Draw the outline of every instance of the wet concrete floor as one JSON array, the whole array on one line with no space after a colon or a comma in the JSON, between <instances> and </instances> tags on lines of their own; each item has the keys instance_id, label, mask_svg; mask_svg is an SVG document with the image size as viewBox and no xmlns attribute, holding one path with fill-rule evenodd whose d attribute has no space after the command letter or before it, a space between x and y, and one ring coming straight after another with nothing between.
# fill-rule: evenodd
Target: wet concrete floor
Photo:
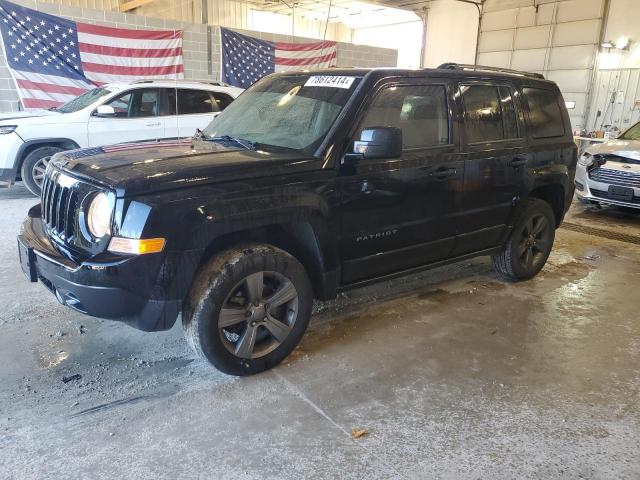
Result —
<instances>
[{"instance_id":1,"label":"wet concrete floor","mask_svg":"<svg viewBox=\"0 0 640 480\"><path fill-rule=\"evenodd\" d=\"M290 479L573 478L608 479L640 479L640 246L627 240L640 236L640 212L573 205L567 224L598 227L598 236L561 227L551 259L541 274L527 283L509 284L496 278L486 257L357 290L316 307L316 315L299 349L278 368L254 377L240 379L223 375L193 358L182 337L180 325L166 333L146 334L117 323L88 318L62 307L41 286L26 283L16 259L15 234L27 208L37 201L21 187L0 191L0 478ZM366 429L368 434L355 440L350 436L352 429ZM614 240L615 232L625 232L627 241Z\"/></svg>"}]
</instances>

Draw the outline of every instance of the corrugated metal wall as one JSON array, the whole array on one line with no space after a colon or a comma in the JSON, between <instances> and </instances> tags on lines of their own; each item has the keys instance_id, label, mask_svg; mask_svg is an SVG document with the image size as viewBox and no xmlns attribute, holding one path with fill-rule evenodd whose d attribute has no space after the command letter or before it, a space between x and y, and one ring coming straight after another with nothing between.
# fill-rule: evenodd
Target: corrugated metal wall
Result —
<instances>
[{"instance_id":1,"label":"corrugated metal wall","mask_svg":"<svg viewBox=\"0 0 640 480\"><path fill-rule=\"evenodd\" d=\"M616 69L614 70L600 70L597 75L592 94L592 106L587 124L589 129L599 129L603 126L610 125L616 125L622 131L640 120L640 69Z\"/></svg>"},{"instance_id":2,"label":"corrugated metal wall","mask_svg":"<svg viewBox=\"0 0 640 480\"><path fill-rule=\"evenodd\" d=\"M539 2L536 8L529 2L508 2L509 8L505 8L505 2L488 1L482 18L477 60L478 64L518 69L543 73L548 78L558 83L567 102L575 102L575 107L569 110L573 128L586 126L587 101L592 83L593 72L604 9L604 0L560 0L551 2Z\"/></svg>"}]
</instances>

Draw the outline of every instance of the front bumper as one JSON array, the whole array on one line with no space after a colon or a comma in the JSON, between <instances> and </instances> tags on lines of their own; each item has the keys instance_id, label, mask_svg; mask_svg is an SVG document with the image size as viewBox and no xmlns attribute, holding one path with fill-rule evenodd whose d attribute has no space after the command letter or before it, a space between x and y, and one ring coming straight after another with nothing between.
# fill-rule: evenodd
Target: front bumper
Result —
<instances>
[{"instance_id":1,"label":"front bumper","mask_svg":"<svg viewBox=\"0 0 640 480\"><path fill-rule=\"evenodd\" d=\"M601 203L640 209L640 189L634 188L634 195L632 201L623 201L616 198L612 198L609 194L609 190L610 184L592 180L588 175L586 168L579 165L576 170L575 183L576 188L575 193L580 199L597 203Z\"/></svg>"},{"instance_id":2,"label":"front bumper","mask_svg":"<svg viewBox=\"0 0 640 480\"><path fill-rule=\"evenodd\" d=\"M161 288L153 288L156 273L164 262L161 254L110 257L99 261L89 261L77 263L62 255L45 234L38 207L29 211L29 217L24 221L22 231L18 238L18 248L23 271L32 282L40 281L45 287L55 295L59 302L84 314L102 318L123 321L131 326L144 331L157 331L170 329L174 324L180 309L181 301L165 294Z\"/></svg>"}]
</instances>

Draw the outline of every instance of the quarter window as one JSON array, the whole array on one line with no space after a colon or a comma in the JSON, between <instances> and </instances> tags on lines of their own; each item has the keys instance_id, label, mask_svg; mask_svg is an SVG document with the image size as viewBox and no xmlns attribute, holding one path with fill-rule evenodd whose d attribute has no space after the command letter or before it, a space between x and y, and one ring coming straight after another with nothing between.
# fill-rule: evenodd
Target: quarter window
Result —
<instances>
[{"instance_id":1,"label":"quarter window","mask_svg":"<svg viewBox=\"0 0 640 480\"><path fill-rule=\"evenodd\" d=\"M217 106L210 96L208 91L202 90L190 90L178 89L178 115L211 113L218 110Z\"/></svg>"},{"instance_id":2,"label":"quarter window","mask_svg":"<svg viewBox=\"0 0 640 480\"><path fill-rule=\"evenodd\" d=\"M359 132L366 128L377 127L395 127L402 130L404 148L428 147L449 144L449 122L445 87L441 85L425 85L423 86L402 86L385 88L374 100L370 106L359 128Z\"/></svg>"},{"instance_id":3,"label":"quarter window","mask_svg":"<svg viewBox=\"0 0 640 480\"><path fill-rule=\"evenodd\" d=\"M524 97L528 107L531 133L534 138L543 138L563 136L565 132L562 112L559 105L557 92L545 89L525 87L523 90Z\"/></svg>"},{"instance_id":4,"label":"quarter window","mask_svg":"<svg viewBox=\"0 0 640 480\"><path fill-rule=\"evenodd\" d=\"M519 137L516 113L510 88L485 85L461 85L460 89L464 106L464 114L467 139L468 143L490 142L508 139L514 139Z\"/></svg>"}]
</instances>

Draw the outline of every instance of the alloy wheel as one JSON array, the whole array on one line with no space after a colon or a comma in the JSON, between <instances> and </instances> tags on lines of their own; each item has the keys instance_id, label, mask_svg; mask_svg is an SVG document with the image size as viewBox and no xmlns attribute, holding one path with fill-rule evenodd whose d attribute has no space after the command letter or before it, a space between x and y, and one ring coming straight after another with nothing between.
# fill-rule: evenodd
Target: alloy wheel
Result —
<instances>
[{"instance_id":1,"label":"alloy wheel","mask_svg":"<svg viewBox=\"0 0 640 480\"><path fill-rule=\"evenodd\" d=\"M37 186L41 189L46 169L51 159L51 156L45 156L38 160L34 165L32 169L32 177Z\"/></svg>"},{"instance_id":2,"label":"alloy wheel","mask_svg":"<svg viewBox=\"0 0 640 480\"><path fill-rule=\"evenodd\" d=\"M263 271L251 274L238 283L227 297L218 316L218 328L221 339L227 350L237 357L249 359L259 358L273 351L285 341L291 331L298 316L298 293L292 282L280 273Z\"/></svg>"},{"instance_id":3,"label":"alloy wheel","mask_svg":"<svg viewBox=\"0 0 640 480\"><path fill-rule=\"evenodd\" d=\"M518 245L518 258L524 268L528 270L536 268L540 262L544 262L552 246L552 237L553 231L546 217L541 214L531 216L522 228Z\"/></svg>"}]
</instances>

